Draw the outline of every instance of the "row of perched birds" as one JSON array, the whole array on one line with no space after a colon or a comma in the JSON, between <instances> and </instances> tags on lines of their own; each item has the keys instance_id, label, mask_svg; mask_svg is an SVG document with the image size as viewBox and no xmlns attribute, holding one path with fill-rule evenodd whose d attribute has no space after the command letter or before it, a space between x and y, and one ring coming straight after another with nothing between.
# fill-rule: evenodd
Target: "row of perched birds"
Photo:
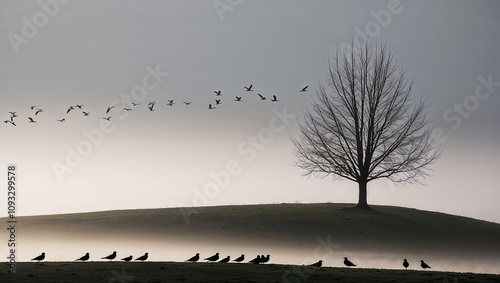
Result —
<instances>
[{"instance_id":1,"label":"row of perched birds","mask_svg":"<svg viewBox=\"0 0 500 283\"><path fill-rule=\"evenodd\" d=\"M105 111L103 119L111 121L112 117L113 116L109 115L111 111L115 113L121 111L131 111L135 108L141 104L132 102L128 107L124 107L123 106L121 110L117 110L115 105L108 106ZM78 104L69 106L66 112L67 116L70 112L81 111L84 116L90 116L90 111L83 108L84 105ZM28 116L28 123L37 123L36 116L39 114L44 112L43 108L39 108L35 105L30 106L33 115ZM16 118L18 118L17 112L11 111L9 119L5 120L4 119L4 123L9 124L16 127ZM216 98L214 103L208 103L208 109L212 110L216 109L216 105L222 104L221 99ZM152 101L147 104L147 108L151 111L155 111L156 101ZM249 86L244 86L246 92L253 91L253 83ZM214 92L216 97L222 96L222 90L215 90ZM174 100L168 99L166 106L172 106L175 104ZM272 102L277 102L279 101L277 96L274 94L270 100ZM242 102L242 96L236 96L234 100L237 102ZM267 98L258 92L258 97L262 100L267 100ZM308 85L299 90L302 92L308 92ZM182 101L185 106L191 105L192 101ZM63 117L55 120L61 122L65 122L67 118Z\"/></svg>"},{"instance_id":2,"label":"row of perched birds","mask_svg":"<svg viewBox=\"0 0 500 283\"><path fill-rule=\"evenodd\" d=\"M208 262L215 262L226 263L230 262L231 260L230 256L225 257L220 260L219 252L213 255L204 259ZM270 259L270 255L265 256L263 255L257 255L256 257L248 262L256 264L267 263ZM190 258L185 261L189 262L198 262L201 258L199 253L197 253ZM345 257L344 258L344 265L348 267L353 267L358 266ZM117 257L117 253L115 250L113 253L107 256L100 258L102 259L113 260ZM76 261L86 261L90 259L90 254L86 253L85 255L75 260ZM245 256L243 253L242 255L233 260L232 261L240 263L245 261ZM45 251L42 254L32 259L39 262L45 259ZM135 259L137 261L144 261L148 259L148 253L145 254ZM322 267L323 261L319 260L318 262L308 265L314 267ZM432 268L422 260L420 262L423 269ZM130 256L120 259L123 261L130 262L133 258L132 254ZM403 261L403 265L406 270L409 266L409 263L406 258Z\"/></svg>"}]
</instances>

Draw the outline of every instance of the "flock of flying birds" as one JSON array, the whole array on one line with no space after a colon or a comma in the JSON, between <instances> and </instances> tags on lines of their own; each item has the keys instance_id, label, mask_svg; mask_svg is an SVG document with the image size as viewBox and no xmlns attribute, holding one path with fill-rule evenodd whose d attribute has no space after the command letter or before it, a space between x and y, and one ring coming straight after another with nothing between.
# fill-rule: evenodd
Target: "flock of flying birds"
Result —
<instances>
[{"instance_id":1,"label":"flock of flying birds","mask_svg":"<svg viewBox=\"0 0 500 283\"><path fill-rule=\"evenodd\" d=\"M34 105L30 107L33 115L27 117L28 119L28 123L37 123L37 120L35 120L39 114L44 112L43 108L38 108ZM80 111L85 116L89 116L90 112L83 108L84 105L77 104L70 106L66 111L66 115L73 111L73 112ZM215 90L214 92L216 97L215 104L209 103L207 108L211 110L216 109L216 105L221 105L221 99L219 98L222 94L221 90ZM16 118L18 118L17 112L9 112L10 116L8 120L4 120L4 123L16 126ZM111 121L112 117L109 112L117 105L113 105L107 107L105 111L105 115L102 119L109 121ZM130 107L123 107L122 111L130 111L141 104L133 102ZM147 104L147 108L151 111L155 110L156 101L152 101ZM253 84L248 86L244 86L245 91L249 92L253 91ZM268 101L275 102L279 102L278 96L274 95ZM238 102L242 102L242 96L235 96L234 101ZM259 93L258 92L258 97L263 101L268 99L266 97ZM175 104L174 100L168 100L167 106L172 106ZM308 92L308 86L306 86L302 88L301 87L300 92ZM65 122L67 118L60 118L55 121L61 122ZM191 101L182 101L187 106L191 104Z\"/></svg>"},{"instance_id":2,"label":"flock of flying birds","mask_svg":"<svg viewBox=\"0 0 500 283\"><path fill-rule=\"evenodd\" d=\"M227 263L231 261L230 255L221 259L220 260L219 252L213 255L204 259L208 262L212 262ZM257 264L266 263L270 261L270 255L265 256L263 255L258 255L253 259L247 262ZM201 259L199 253L197 253L190 258L185 261L187 262L197 262ZM115 250L113 253L107 256L100 258L102 259L106 259L110 261L114 260L117 256L117 252ZM345 257L344 258L344 265L348 267L353 267L358 266ZM135 259L135 261L147 261L149 253L148 255L147 251L145 254ZM75 260L84 262L90 259L90 254L86 253L85 255ZM32 259L39 262L45 260L45 251L42 254ZM231 262L241 263L241 262L245 261L245 255L243 254ZM319 260L318 262L308 265L314 267L322 267L323 260ZM425 269L432 268L422 260L420 260L421 268ZM130 256L120 259L127 262L132 261L133 257L131 254ZM409 266L409 263L406 258L403 261L403 265L406 270Z\"/></svg>"}]
</instances>

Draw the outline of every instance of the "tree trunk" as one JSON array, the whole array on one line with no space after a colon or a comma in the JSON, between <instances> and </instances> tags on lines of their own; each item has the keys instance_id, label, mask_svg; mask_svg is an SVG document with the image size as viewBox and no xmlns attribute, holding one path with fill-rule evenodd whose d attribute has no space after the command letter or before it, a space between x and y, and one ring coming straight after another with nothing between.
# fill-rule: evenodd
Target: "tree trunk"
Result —
<instances>
[{"instance_id":1,"label":"tree trunk","mask_svg":"<svg viewBox=\"0 0 500 283\"><path fill-rule=\"evenodd\" d=\"M358 203L356 206L356 208L361 208L365 209L370 207L368 205L367 202L367 182L365 181L358 181L359 189L359 196Z\"/></svg>"}]
</instances>

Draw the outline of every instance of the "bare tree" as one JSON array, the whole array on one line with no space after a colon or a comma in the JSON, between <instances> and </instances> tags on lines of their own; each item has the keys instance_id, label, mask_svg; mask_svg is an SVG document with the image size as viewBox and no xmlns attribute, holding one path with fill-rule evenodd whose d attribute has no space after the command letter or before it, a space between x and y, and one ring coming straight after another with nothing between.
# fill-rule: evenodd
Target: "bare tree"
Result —
<instances>
[{"instance_id":1,"label":"bare tree","mask_svg":"<svg viewBox=\"0 0 500 283\"><path fill-rule=\"evenodd\" d=\"M316 175L320 177L332 176L353 181L359 183L359 197L357 208L368 208L367 197L367 183L378 178L387 178L394 182L413 183L420 183L428 176L429 166L437 160L441 151L434 143L425 110L427 106L424 100L413 97L412 88L413 82L408 82L405 78L405 71L398 67L394 61L394 53L387 43L377 43L361 42L356 49L352 43L350 50L337 50L335 57L328 63L327 87L321 84L312 103L311 108L304 112L304 122L299 124L299 136L292 139L297 159L296 165L303 170L305 176Z\"/></svg>"}]
</instances>

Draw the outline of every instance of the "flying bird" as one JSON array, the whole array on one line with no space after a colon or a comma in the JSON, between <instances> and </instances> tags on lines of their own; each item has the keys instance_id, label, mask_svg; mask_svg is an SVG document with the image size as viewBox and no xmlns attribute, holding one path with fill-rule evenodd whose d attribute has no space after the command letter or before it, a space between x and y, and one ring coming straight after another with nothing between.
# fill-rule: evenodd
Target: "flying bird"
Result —
<instances>
[{"instance_id":1,"label":"flying bird","mask_svg":"<svg viewBox=\"0 0 500 283\"><path fill-rule=\"evenodd\" d=\"M126 111L131 111L132 109L124 107L123 109Z\"/></svg>"},{"instance_id":2,"label":"flying bird","mask_svg":"<svg viewBox=\"0 0 500 283\"><path fill-rule=\"evenodd\" d=\"M78 259L74 260L77 261L83 261L81 262L87 261L90 257L89 253L86 253L86 254Z\"/></svg>"},{"instance_id":3,"label":"flying bird","mask_svg":"<svg viewBox=\"0 0 500 283\"><path fill-rule=\"evenodd\" d=\"M348 257L345 257L344 259L344 263L345 265L350 267L355 266L357 266L346 258Z\"/></svg>"},{"instance_id":4,"label":"flying bird","mask_svg":"<svg viewBox=\"0 0 500 283\"><path fill-rule=\"evenodd\" d=\"M196 255L185 261L193 262L196 262L200 259L199 254L200 253L196 253Z\"/></svg>"},{"instance_id":5,"label":"flying bird","mask_svg":"<svg viewBox=\"0 0 500 283\"><path fill-rule=\"evenodd\" d=\"M107 117L102 118L108 121L110 121L111 117L111 116Z\"/></svg>"},{"instance_id":6,"label":"flying bird","mask_svg":"<svg viewBox=\"0 0 500 283\"><path fill-rule=\"evenodd\" d=\"M258 256L250 261L248 261L255 264L259 264L261 260L261 256L259 254Z\"/></svg>"},{"instance_id":7,"label":"flying bird","mask_svg":"<svg viewBox=\"0 0 500 283\"><path fill-rule=\"evenodd\" d=\"M19 117L18 116L16 113L18 112L8 112L11 114L11 118Z\"/></svg>"},{"instance_id":8,"label":"flying bird","mask_svg":"<svg viewBox=\"0 0 500 283\"><path fill-rule=\"evenodd\" d=\"M227 256L227 257L219 261L221 263L228 263L230 260L230 256Z\"/></svg>"},{"instance_id":9,"label":"flying bird","mask_svg":"<svg viewBox=\"0 0 500 283\"><path fill-rule=\"evenodd\" d=\"M32 111L36 106L35 105L30 107Z\"/></svg>"},{"instance_id":10,"label":"flying bird","mask_svg":"<svg viewBox=\"0 0 500 283\"><path fill-rule=\"evenodd\" d=\"M148 255L147 251L143 256L139 256L141 257L134 259L136 260L143 261L147 260L148 256Z\"/></svg>"},{"instance_id":11,"label":"flying bird","mask_svg":"<svg viewBox=\"0 0 500 283\"><path fill-rule=\"evenodd\" d=\"M265 255L261 255L260 262L261 263L267 263L270 259L270 255L264 256Z\"/></svg>"},{"instance_id":12,"label":"flying bird","mask_svg":"<svg viewBox=\"0 0 500 283\"><path fill-rule=\"evenodd\" d=\"M37 109L37 110L34 115L36 115L41 112L45 112L41 109Z\"/></svg>"},{"instance_id":13,"label":"flying bird","mask_svg":"<svg viewBox=\"0 0 500 283\"><path fill-rule=\"evenodd\" d=\"M241 262L245 259L245 255L243 253L242 255L234 260L233 261L237 262Z\"/></svg>"},{"instance_id":14,"label":"flying bird","mask_svg":"<svg viewBox=\"0 0 500 283\"><path fill-rule=\"evenodd\" d=\"M72 106L70 106L67 111L66 114L68 114L71 110L76 109Z\"/></svg>"},{"instance_id":15,"label":"flying bird","mask_svg":"<svg viewBox=\"0 0 500 283\"><path fill-rule=\"evenodd\" d=\"M205 260L210 261L217 261L219 258L219 253L216 253L216 254L210 257L206 258L205 259Z\"/></svg>"},{"instance_id":16,"label":"flying bird","mask_svg":"<svg viewBox=\"0 0 500 283\"><path fill-rule=\"evenodd\" d=\"M115 250L113 253L105 257L101 258L102 259L109 259L110 261L116 258L117 253L116 252Z\"/></svg>"},{"instance_id":17,"label":"flying bird","mask_svg":"<svg viewBox=\"0 0 500 283\"><path fill-rule=\"evenodd\" d=\"M220 96L221 95L221 91L219 90L213 92L217 95L215 96Z\"/></svg>"},{"instance_id":18,"label":"flying bird","mask_svg":"<svg viewBox=\"0 0 500 283\"><path fill-rule=\"evenodd\" d=\"M253 85L252 84L248 87L244 86L244 87L246 90L247 91L254 91L252 89Z\"/></svg>"},{"instance_id":19,"label":"flying bird","mask_svg":"<svg viewBox=\"0 0 500 283\"><path fill-rule=\"evenodd\" d=\"M149 102L148 105L148 106L156 104L156 101L151 101L153 102Z\"/></svg>"},{"instance_id":20,"label":"flying bird","mask_svg":"<svg viewBox=\"0 0 500 283\"><path fill-rule=\"evenodd\" d=\"M216 99L215 101L217 106L218 105L221 104L220 99Z\"/></svg>"},{"instance_id":21,"label":"flying bird","mask_svg":"<svg viewBox=\"0 0 500 283\"><path fill-rule=\"evenodd\" d=\"M421 266L423 269L432 268L430 266L426 264L422 259L421 262Z\"/></svg>"},{"instance_id":22,"label":"flying bird","mask_svg":"<svg viewBox=\"0 0 500 283\"><path fill-rule=\"evenodd\" d=\"M29 123L36 123L35 119L34 121L33 118L29 117L28 117L29 121Z\"/></svg>"},{"instance_id":23,"label":"flying bird","mask_svg":"<svg viewBox=\"0 0 500 283\"><path fill-rule=\"evenodd\" d=\"M57 121L62 122L66 121L65 120L65 118L61 119L57 119Z\"/></svg>"},{"instance_id":24,"label":"flying bird","mask_svg":"<svg viewBox=\"0 0 500 283\"><path fill-rule=\"evenodd\" d=\"M172 106L174 104L174 100L166 100L168 101L167 105L170 106Z\"/></svg>"},{"instance_id":25,"label":"flying bird","mask_svg":"<svg viewBox=\"0 0 500 283\"><path fill-rule=\"evenodd\" d=\"M30 260L35 260L39 262L45 259L45 252L42 252L42 254Z\"/></svg>"},{"instance_id":26,"label":"flying bird","mask_svg":"<svg viewBox=\"0 0 500 283\"><path fill-rule=\"evenodd\" d=\"M265 97L260 94L257 95L259 96L261 100L266 100L266 97Z\"/></svg>"},{"instance_id":27,"label":"flying bird","mask_svg":"<svg viewBox=\"0 0 500 283\"><path fill-rule=\"evenodd\" d=\"M155 111L153 109L154 105L155 104L150 104L148 107L150 111Z\"/></svg>"},{"instance_id":28,"label":"flying bird","mask_svg":"<svg viewBox=\"0 0 500 283\"><path fill-rule=\"evenodd\" d=\"M272 102L276 102L279 101L276 96L277 95L273 95L273 98L271 100Z\"/></svg>"},{"instance_id":29,"label":"flying bird","mask_svg":"<svg viewBox=\"0 0 500 283\"><path fill-rule=\"evenodd\" d=\"M141 104L132 102L133 107L134 106L137 106Z\"/></svg>"},{"instance_id":30,"label":"flying bird","mask_svg":"<svg viewBox=\"0 0 500 283\"><path fill-rule=\"evenodd\" d=\"M81 112L85 115L83 116L87 116L91 113L89 112L87 112L83 111Z\"/></svg>"},{"instance_id":31,"label":"flying bird","mask_svg":"<svg viewBox=\"0 0 500 283\"><path fill-rule=\"evenodd\" d=\"M9 123L13 125L14 126L16 126L15 122L14 122L10 120L5 120L4 123Z\"/></svg>"},{"instance_id":32,"label":"flying bird","mask_svg":"<svg viewBox=\"0 0 500 283\"><path fill-rule=\"evenodd\" d=\"M186 105L190 105L192 103L190 102L182 102Z\"/></svg>"},{"instance_id":33,"label":"flying bird","mask_svg":"<svg viewBox=\"0 0 500 283\"><path fill-rule=\"evenodd\" d=\"M406 258L405 260L404 258L403 265L405 268L406 270L409 266L409 264Z\"/></svg>"},{"instance_id":34,"label":"flying bird","mask_svg":"<svg viewBox=\"0 0 500 283\"><path fill-rule=\"evenodd\" d=\"M120 259L127 262L128 262L132 260L133 256L131 255L128 257Z\"/></svg>"},{"instance_id":35,"label":"flying bird","mask_svg":"<svg viewBox=\"0 0 500 283\"><path fill-rule=\"evenodd\" d=\"M319 261L308 266L317 267L321 267L322 266L322 262L324 261L320 260Z\"/></svg>"},{"instance_id":36,"label":"flying bird","mask_svg":"<svg viewBox=\"0 0 500 283\"><path fill-rule=\"evenodd\" d=\"M303 87L300 91L301 92L307 92L307 90L308 86Z\"/></svg>"},{"instance_id":37,"label":"flying bird","mask_svg":"<svg viewBox=\"0 0 500 283\"><path fill-rule=\"evenodd\" d=\"M83 105L78 105L78 104L74 107L80 108L78 109L82 109Z\"/></svg>"},{"instance_id":38,"label":"flying bird","mask_svg":"<svg viewBox=\"0 0 500 283\"><path fill-rule=\"evenodd\" d=\"M208 109L214 109L217 107L213 107L212 104L209 104Z\"/></svg>"},{"instance_id":39,"label":"flying bird","mask_svg":"<svg viewBox=\"0 0 500 283\"><path fill-rule=\"evenodd\" d=\"M106 113L109 113L110 110L116 106L109 106L111 107L107 107Z\"/></svg>"},{"instance_id":40,"label":"flying bird","mask_svg":"<svg viewBox=\"0 0 500 283\"><path fill-rule=\"evenodd\" d=\"M235 97L235 101L241 101L241 98L243 97Z\"/></svg>"}]
</instances>

